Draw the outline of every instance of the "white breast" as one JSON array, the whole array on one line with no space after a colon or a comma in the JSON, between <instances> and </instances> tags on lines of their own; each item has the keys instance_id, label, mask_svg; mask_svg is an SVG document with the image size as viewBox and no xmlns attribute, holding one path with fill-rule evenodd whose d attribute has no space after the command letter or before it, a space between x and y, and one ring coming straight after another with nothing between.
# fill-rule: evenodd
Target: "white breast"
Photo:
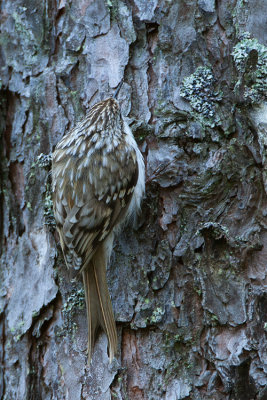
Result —
<instances>
[{"instance_id":1,"label":"white breast","mask_svg":"<svg viewBox=\"0 0 267 400\"><path fill-rule=\"evenodd\" d=\"M127 213L127 217L130 217L132 214L137 212L140 208L142 199L144 195L145 191L145 166L143 157L138 147L134 137L129 126L125 120L123 120L124 124L124 130L126 134L126 142L134 149L136 153L139 172L137 184L136 184L131 202Z\"/></svg>"}]
</instances>

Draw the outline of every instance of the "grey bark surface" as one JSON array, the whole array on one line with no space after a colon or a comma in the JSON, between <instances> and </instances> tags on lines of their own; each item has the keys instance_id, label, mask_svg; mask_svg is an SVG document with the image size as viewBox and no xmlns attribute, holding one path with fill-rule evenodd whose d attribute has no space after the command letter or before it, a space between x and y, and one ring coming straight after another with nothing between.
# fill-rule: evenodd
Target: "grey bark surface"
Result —
<instances>
[{"instance_id":1,"label":"grey bark surface","mask_svg":"<svg viewBox=\"0 0 267 400\"><path fill-rule=\"evenodd\" d=\"M266 1L164 0L91 0L76 1L4 0L0 6L1 44L0 187L0 399L7 400L99 400L120 399L267 400L267 269L267 200L267 109L266 100L267 56ZM86 365L87 326L82 281L66 269L55 230L51 205L49 156L60 139L86 112L94 103L111 95L123 78L124 82L119 94L123 114L127 117L146 160L147 177L146 194L141 213L134 226L127 226L117 239L108 272L108 278L119 338L118 355L111 365L108 360L107 340L104 334L99 336L91 366Z\"/></svg>"}]
</instances>

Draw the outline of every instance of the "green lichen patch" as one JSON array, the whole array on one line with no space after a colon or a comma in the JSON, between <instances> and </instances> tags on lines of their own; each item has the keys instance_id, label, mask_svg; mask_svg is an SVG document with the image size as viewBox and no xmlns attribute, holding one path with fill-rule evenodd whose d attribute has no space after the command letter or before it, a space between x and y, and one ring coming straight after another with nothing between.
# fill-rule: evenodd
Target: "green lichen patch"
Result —
<instances>
[{"instance_id":1,"label":"green lichen patch","mask_svg":"<svg viewBox=\"0 0 267 400\"><path fill-rule=\"evenodd\" d=\"M165 313L165 310L161 307L157 307L153 312L151 317L150 318L150 322L151 324L155 324L161 322L163 317Z\"/></svg>"},{"instance_id":2,"label":"green lichen patch","mask_svg":"<svg viewBox=\"0 0 267 400\"><path fill-rule=\"evenodd\" d=\"M85 295L84 290L85 289L81 288L76 291L73 291L67 299L63 306L62 310L64 314L70 316L68 317L73 317L74 315L77 311L77 309L81 310L84 309L85 299Z\"/></svg>"},{"instance_id":3,"label":"green lichen patch","mask_svg":"<svg viewBox=\"0 0 267 400\"><path fill-rule=\"evenodd\" d=\"M45 187L44 200L44 210L45 224L51 227L55 227L56 225L53 209L52 192L50 183L47 183Z\"/></svg>"},{"instance_id":4,"label":"green lichen patch","mask_svg":"<svg viewBox=\"0 0 267 400\"><path fill-rule=\"evenodd\" d=\"M139 296L138 303L135 308L136 315L134 319L131 323L131 329L144 328L153 325L159 324L163 322L166 315L166 308L164 302L163 304L163 299L156 299L154 295L151 293L145 298ZM147 280L147 286L149 283Z\"/></svg>"},{"instance_id":5,"label":"green lichen patch","mask_svg":"<svg viewBox=\"0 0 267 400\"><path fill-rule=\"evenodd\" d=\"M241 89L244 99L255 104L259 103L266 99L267 87L267 48L263 45L259 43L257 39L251 37L249 32L245 32L242 36L240 41L234 46L232 54L237 69L239 74L239 79L235 87L235 91L239 93Z\"/></svg>"},{"instance_id":6,"label":"green lichen patch","mask_svg":"<svg viewBox=\"0 0 267 400\"><path fill-rule=\"evenodd\" d=\"M63 302L61 310L62 314L62 323L56 327L55 331L58 338L66 337L67 336L71 338L72 342L76 342L77 332L80 325L79 318L85 316L85 294L84 289L81 283L76 280L76 278L71 280L71 286L66 287L66 276L59 274L58 278ZM64 262L60 254L60 261L58 258L57 263L62 263Z\"/></svg>"},{"instance_id":7,"label":"green lichen patch","mask_svg":"<svg viewBox=\"0 0 267 400\"><path fill-rule=\"evenodd\" d=\"M48 173L46 180L44 196L43 198L44 200L43 206L44 204L44 210L45 224L49 226L54 228L56 226L53 209L52 192L50 174ZM37 158L37 166L46 170L50 171L52 159L52 154L45 154L41 153Z\"/></svg>"},{"instance_id":8,"label":"green lichen patch","mask_svg":"<svg viewBox=\"0 0 267 400\"><path fill-rule=\"evenodd\" d=\"M219 325L220 321L218 316L211 312L207 310L205 310L205 316L206 324L210 326L214 326L212 327Z\"/></svg>"},{"instance_id":9,"label":"green lichen patch","mask_svg":"<svg viewBox=\"0 0 267 400\"><path fill-rule=\"evenodd\" d=\"M216 80L210 68L202 66L198 67L194 73L184 79L181 86L180 95L190 102L191 107L196 111L196 116L201 119L209 126L214 126L216 121L216 103L221 100L221 93L215 90Z\"/></svg>"},{"instance_id":10,"label":"green lichen patch","mask_svg":"<svg viewBox=\"0 0 267 400\"><path fill-rule=\"evenodd\" d=\"M111 18L111 20L116 21L118 18L118 0L106 0L106 4L109 9Z\"/></svg>"},{"instance_id":11,"label":"green lichen patch","mask_svg":"<svg viewBox=\"0 0 267 400\"><path fill-rule=\"evenodd\" d=\"M41 153L33 163L32 163L28 179L28 183L26 187L26 194L28 191L30 186L32 186L35 184L38 171L41 169L46 171L44 182L43 204L45 224L54 229L56 225L53 210L52 192L51 183L51 176L50 172L52 159L52 154L45 154ZM27 208L32 212L32 205L29 200L27 203Z\"/></svg>"},{"instance_id":12,"label":"green lichen patch","mask_svg":"<svg viewBox=\"0 0 267 400\"><path fill-rule=\"evenodd\" d=\"M142 142L148 136L152 134L153 134L153 128L148 124L144 122L140 121L136 121L132 126L131 124L131 128L135 137L135 138L138 142Z\"/></svg>"},{"instance_id":13,"label":"green lichen patch","mask_svg":"<svg viewBox=\"0 0 267 400\"><path fill-rule=\"evenodd\" d=\"M185 383L188 387L188 390L190 390L191 382L190 384L191 379L190 376L195 372L196 368L196 361L193 355L189 353L188 349L192 346L192 341L188 341L184 336L183 332L175 334L168 332L164 332L164 341L163 348L166 355L166 360L164 378L164 386L168 387L173 378L178 379Z\"/></svg>"},{"instance_id":14,"label":"green lichen patch","mask_svg":"<svg viewBox=\"0 0 267 400\"><path fill-rule=\"evenodd\" d=\"M64 320L64 327L58 332L58 336L62 335L67 330L71 332L73 341L75 338L75 336L78 329L78 325L75 321L75 317L78 311L80 310L84 310L85 306L85 297L84 288L79 288L81 289L77 289L73 290L63 305L62 312L63 312Z\"/></svg>"}]
</instances>

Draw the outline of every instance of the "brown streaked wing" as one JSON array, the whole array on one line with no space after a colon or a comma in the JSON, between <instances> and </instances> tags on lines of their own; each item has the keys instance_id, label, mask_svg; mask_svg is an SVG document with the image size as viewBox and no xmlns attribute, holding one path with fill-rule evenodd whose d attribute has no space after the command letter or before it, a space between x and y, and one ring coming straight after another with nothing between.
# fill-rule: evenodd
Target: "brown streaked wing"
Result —
<instances>
[{"instance_id":1,"label":"brown streaked wing","mask_svg":"<svg viewBox=\"0 0 267 400\"><path fill-rule=\"evenodd\" d=\"M84 183L81 179L75 182L72 187L70 180L60 191L56 187L55 206L55 215L57 222L63 227L58 228L60 234L61 244L68 267L72 266L76 269L82 269L88 263L98 246L99 242L102 242L116 225L123 219L130 203L132 196L138 177L138 166L133 155L128 158L127 163L113 178L113 185L107 185L107 191L101 200L97 199L96 188L87 181L88 189L86 196L83 192L82 187ZM111 176L110 170L107 167L102 174L101 181L110 182ZM76 197L73 205L73 193Z\"/></svg>"}]
</instances>

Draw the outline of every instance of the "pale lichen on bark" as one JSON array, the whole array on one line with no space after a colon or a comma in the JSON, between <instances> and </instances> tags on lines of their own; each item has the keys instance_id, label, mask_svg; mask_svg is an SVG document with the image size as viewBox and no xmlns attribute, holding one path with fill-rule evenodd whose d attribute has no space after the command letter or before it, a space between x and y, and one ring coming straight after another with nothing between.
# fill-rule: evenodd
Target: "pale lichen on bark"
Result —
<instances>
[{"instance_id":1,"label":"pale lichen on bark","mask_svg":"<svg viewBox=\"0 0 267 400\"><path fill-rule=\"evenodd\" d=\"M266 188L266 33L264 18L265 1L178 1L156 0L145 1L100 0L89 2L44 2L29 0L23 2L6 0L2 5L0 17L1 25L1 115L0 119L1 141L0 231L1 235L0 308L0 399L167 399L217 400L221 399L264 400L266 396L267 377L265 340L266 334ZM120 342L117 359L109 366L106 337L101 335L90 367L86 365L86 319L81 282L67 271L54 233L48 171L49 157L59 139L76 123L95 102L112 94L122 78L124 82L118 98L145 156L147 165L147 191L141 214L135 226L124 230L117 240L108 275Z\"/></svg>"}]
</instances>

